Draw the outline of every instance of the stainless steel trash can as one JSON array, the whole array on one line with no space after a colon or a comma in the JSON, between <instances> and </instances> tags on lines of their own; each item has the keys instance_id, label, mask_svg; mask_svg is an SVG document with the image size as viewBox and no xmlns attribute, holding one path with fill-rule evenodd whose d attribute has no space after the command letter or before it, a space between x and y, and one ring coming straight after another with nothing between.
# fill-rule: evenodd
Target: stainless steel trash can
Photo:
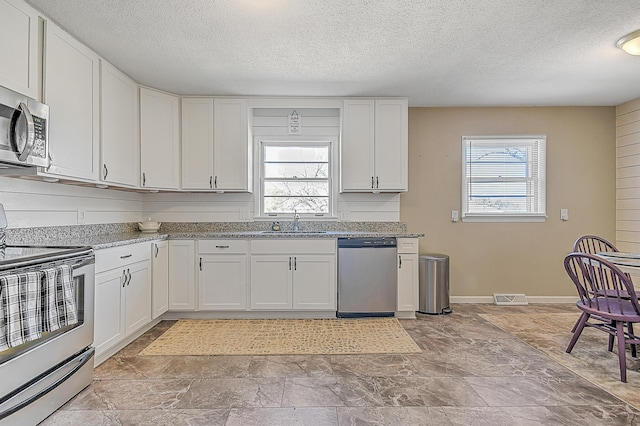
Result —
<instances>
[{"instance_id":1,"label":"stainless steel trash can","mask_svg":"<svg viewBox=\"0 0 640 426\"><path fill-rule=\"evenodd\" d=\"M419 260L419 313L434 314L447 314L451 312L449 298L450 294L449 281L449 256L444 254L435 254L420 255Z\"/></svg>"}]
</instances>

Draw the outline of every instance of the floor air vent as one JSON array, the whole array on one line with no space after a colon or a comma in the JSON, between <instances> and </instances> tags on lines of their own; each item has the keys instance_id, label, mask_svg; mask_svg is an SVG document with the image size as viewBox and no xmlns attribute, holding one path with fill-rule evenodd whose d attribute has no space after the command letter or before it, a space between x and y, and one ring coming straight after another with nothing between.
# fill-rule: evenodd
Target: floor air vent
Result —
<instances>
[{"instance_id":1,"label":"floor air vent","mask_svg":"<svg viewBox=\"0 0 640 426\"><path fill-rule=\"evenodd\" d=\"M493 294L495 305L512 305L510 306L519 305L528 305L528 301L525 294Z\"/></svg>"}]
</instances>

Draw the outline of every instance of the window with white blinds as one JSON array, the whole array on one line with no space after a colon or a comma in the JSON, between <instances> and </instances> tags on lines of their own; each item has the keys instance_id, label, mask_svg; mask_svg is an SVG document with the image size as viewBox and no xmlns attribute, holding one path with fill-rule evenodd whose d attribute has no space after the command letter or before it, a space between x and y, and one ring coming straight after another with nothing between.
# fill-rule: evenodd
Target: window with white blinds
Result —
<instances>
[{"instance_id":1,"label":"window with white blinds","mask_svg":"<svg viewBox=\"0 0 640 426\"><path fill-rule=\"evenodd\" d=\"M261 183L260 187L261 197L261 216L290 216L295 212L303 216L323 217L331 215L332 205L333 188L331 176L332 164L332 143L328 141L313 141L309 142L291 141L261 141Z\"/></svg>"},{"instance_id":2,"label":"window with white blinds","mask_svg":"<svg viewBox=\"0 0 640 426\"><path fill-rule=\"evenodd\" d=\"M546 185L546 157L545 153L546 137L542 136L511 137L463 137L462 217L463 221L544 221L546 217L545 195Z\"/></svg>"}]
</instances>

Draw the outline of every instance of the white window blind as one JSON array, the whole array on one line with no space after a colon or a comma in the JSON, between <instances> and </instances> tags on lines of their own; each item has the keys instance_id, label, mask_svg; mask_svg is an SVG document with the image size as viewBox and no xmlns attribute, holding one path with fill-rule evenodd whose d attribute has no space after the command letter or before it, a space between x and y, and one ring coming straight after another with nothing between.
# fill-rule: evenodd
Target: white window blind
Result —
<instances>
[{"instance_id":1,"label":"white window blind","mask_svg":"<svg viewBox=\"0 0 640 426\"><path fill-rule=\"evenodd\" d=\"M295 211L302 215L322 216L330 214L332 189L331 176L331 144L327 142L266 142L262 141L261 149L261 215L266 216L289 215Z\"/></svg>"},{"instance_id":2,"label":"white window blind","mask_svg":"<svg viewBox=\"0 0 640 426\"><path fill-rule=\"evenodd\" d=\"M545 161L546 136L520 137L463 137L462 218L466 221L542 221L546 218L546 170Z\"/></svg>"}]
</instances>

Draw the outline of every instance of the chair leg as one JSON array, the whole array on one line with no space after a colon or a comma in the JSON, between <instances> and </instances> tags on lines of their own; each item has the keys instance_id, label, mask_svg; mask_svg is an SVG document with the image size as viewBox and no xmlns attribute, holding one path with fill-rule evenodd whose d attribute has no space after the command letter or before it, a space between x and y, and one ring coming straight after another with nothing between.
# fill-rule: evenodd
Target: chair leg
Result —
<instances>
[{"instance_id":1,"label":"chair leg","mask_svg":"<svg viewBox=\"0 0 640 426\"><path fill-rule=\"evenodd\" d=\"M616 321L616 331L618 342L618 353L619 361L620 375L621 381L625 383L627 382L626 371L626 352L625 345L626 339L624 333L624 323L620 321Z\"/></svg>"},{"instance_id":2,"label":"chair leg","mask_svg":"<svg viewBox=\"0 0 640 426\"><path fill-rule=\"evenodd\" d=\"M565 353L570 353L581 334L585 326L586 321L588 320L590 316L587 312L583 312L578 321L575 327L574 326L575 330L567 348Z\"/></svg>"},{"instance_id":3,"label":"chair leg","mask_svg":"<svg viewBox=\"0 0 640 426\"><path fill-rule=\"evenodd\" d=\"M631 354L633 358L637 357L636 346L637 345L633 343L631 345L630 343L631 350ZM633 323L629 322L628 325L628 331L631 336L634 336L633 327Z\"/></svg>"},{"instance_id":4,"label":"chair leg","mask_svg":"<svg viewBox=\"0 0 640 426\"><path fill-rule=\"evenodd\" d=\"M614 335L612 334L609 335L608 346L608 351L611 352L613 351L614 339Z\"/></svg>"}]
</instances>

